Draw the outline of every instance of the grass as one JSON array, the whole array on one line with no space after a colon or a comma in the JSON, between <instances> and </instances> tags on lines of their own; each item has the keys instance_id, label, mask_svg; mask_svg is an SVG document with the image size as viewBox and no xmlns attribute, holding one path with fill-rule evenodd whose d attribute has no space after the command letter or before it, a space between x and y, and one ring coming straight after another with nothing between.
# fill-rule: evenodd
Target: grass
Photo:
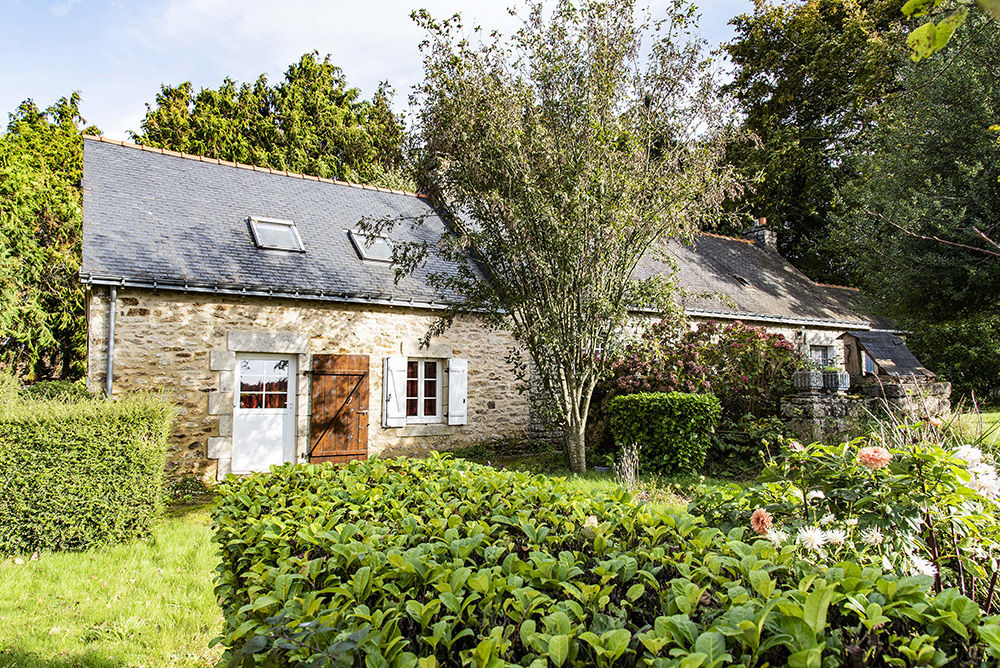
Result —
<instances>
[{"instance_id":1,"label":"grass","mask_svg":"<svg viewBox=\"0 0 1000 668\"><path fill-rule=\"evenodd\" d=\"M956 417L953 426L964 438L971 442L981 441L981 445L988 450L995 452L1000 448L1000 410L989 412L974 412L964 413Z\"/></svg>"},{"instance_id":2,"label":"grass","mask_svg":"<svg viewBox=\"0 0 1000 668\"><path fill-rule=\"evenodd\" d=\"M221 629L221 615L213 595L212 579L216 563L208 508L203 505L173 511L146 541L81 552L49 553L20 564L9 558L0 562L0 668L55 666L109 667L114 666L213 666L221 656L221 649L207 646Z\"/></svg>"}]
</instances>

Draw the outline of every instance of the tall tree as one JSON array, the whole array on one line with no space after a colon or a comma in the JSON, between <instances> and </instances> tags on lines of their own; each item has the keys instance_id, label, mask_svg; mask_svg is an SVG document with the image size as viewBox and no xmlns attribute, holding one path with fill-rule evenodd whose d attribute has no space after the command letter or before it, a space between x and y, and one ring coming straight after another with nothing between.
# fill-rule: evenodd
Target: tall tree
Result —
<instances>
[{"instance_id":1,"label":"tall tree","mask_svg":"<svg viewBox=\"0 0 1000 668\"><path fill-rule=\"evenodd\" d=\"M195 94L190 81L176 86L163 86L141 122L141 132L132 135L141 144L332 178L398 187L413 187L404 166L402 121L391 111L391 91L385 83L369 102L361 99L358 89L349 86L341 70L331 63L329 56L320 61L316 52L307 54L288 68L282 81L271 86L263 74L254 83L239 83L227 78L218 89L203 89Z\"/></svg>"},{"instance_id":2,"label":"tall tree","mask_svg":"<svg viewBox=\"0 0 1000 668\"><path fill-rule=\"evenodd\" d=\"M853 250L858 281L883 309L898 318L902 326L915 332L911 342L927 365L961 384L956 388L983 392L1000 385L993 373L1000 337L996 314L1000 312L1000 192L1000 146L990 124L1000 117L1000 26L984 15L974 15L937 58L904 67L899 78L905 92L880 106L875 127L844 165L854 176L841 191L843 202L834 230L833 242Z\"/></svg>"},{"instance_id":3,"label":"tall tree","mask_svg":"<svg viewBox=\"0 0 1000 668\"><path fill-rule=\"evenodd\" d=\"M11 116L6 132L0 138L0 361L28 378L77 377L84 371L86 347L83 289L77 275L80 264L81 220L82 132L98 132L86 124L79 111L79 95L75 93L42 111L30 100L25 100Z\"/></svg>"},{"instance_id":4,"label":"tall tree","mask_svg":"<svg viewBox=\"0 0 1000 668\"><path fill-rule=\"evenodd\" d=\"M761 180L746 201L757 215L764 215L778 228L780 252L815 279L842 281L845 257L841 249L824 244L837 190L847 177L842 168L843 160L872 121L871 110L887 95L895 91L896 73L907 57L902 38L902 0L806 0L779 3L757 0L753 11L732 19L737 35L724 48L734 66L733 79L724 89L735 98L742 126L760 137L760 144L740 143L731 148L729 159L748 177L759 175Z\"/></svg>"},{"instance_id":5,"label":"tall tree","mask_svg":"<svg viewBox=\"0 0 1000 668\"><path fill-rule=\"evenodd\" d=\"M418 91L417 130L425 148L424 162L428 185L457 231L438 245L397 246L394 257L406 271L434 252L465 266L458 276L437 276L437 286L462 296L439 323L438 332L460 313L474 313L493 327L509 331L519 346L511 358L522 361L522 379L530 372L565 429L567 451L573 471L586 470L585 427L594 384L609 372L606 352L638 307L672 308L666 280L632 281L639 259L670 237L688 236L719 215L724 199L738 190L732 171L720 166L725 143L716 130L715 93L700 43L690 38L693 7L685 2L671 3L664 18L652 21L636 12L633 0L559 0L530 4L521 29L507 39L494 33L480 42L469 41L458 16L439 23L422 11L415 16L429 34L424 46L425 79ZM372 221L369 229L384 230L397 221ZM480 271L464 263L470 250Z\"/></svg>"}]
</instances>

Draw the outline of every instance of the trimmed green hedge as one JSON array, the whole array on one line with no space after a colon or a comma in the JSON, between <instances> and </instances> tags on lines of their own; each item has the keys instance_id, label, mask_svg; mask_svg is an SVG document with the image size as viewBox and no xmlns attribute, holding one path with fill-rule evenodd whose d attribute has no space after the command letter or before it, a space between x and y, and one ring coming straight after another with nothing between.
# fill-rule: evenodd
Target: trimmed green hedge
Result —
<instances>
[{"instance_id":1,"label":"trimmed green hedge","mask_svg":"<svg viewBox=\"0 0 1000 668\"><path fill-rule=\"evenodd\" d=\"M110 402L104 400L50 401L8 396L0 405L0 554L87 548L91 546L127 540L147 534L163 508L163 479L168 435L175 409L160 399L149 397L125 398Z\"/></svg>"},{"instance_id":2,"label":"trimmed green hedge","mask_svg":"<svg viewBox=\"0 0 1000 668\"><path fill-rule=\"evenodd\" d=\"M640 393L614 397L608 404L609 428L617 446L637 445L640 449L640 465L645 472L671 474L680 471L697 471L703 466L711 440L711 436L721 417L721 404L713 394L672 393Z\"/></svg>"},{"instance_id":3,"label":"trimmed green hedge","mask_svg":"<svg viewBox=\"0 0 1000 668\"><path fill-rule=\"evenodd\" d=\"M578 491L564 480L495 469L435 454L427 460L371 460L342 466L288 465L223 483L214 521L221 557L215 588L226 619L222 638L230 665L387 666L668 666L766 666L914 665L910 655L928 659L926 665L985 665L1000 654L997 618L984 617L975 604L952 589L934 596L929 577L898 577L844 562L826 571L811 565L792 547L776 550L766 539L745 543L739 530L724 534L688 514L672 515L638 503L624 490L607 497Z\"/></svg>"}]
</instances>

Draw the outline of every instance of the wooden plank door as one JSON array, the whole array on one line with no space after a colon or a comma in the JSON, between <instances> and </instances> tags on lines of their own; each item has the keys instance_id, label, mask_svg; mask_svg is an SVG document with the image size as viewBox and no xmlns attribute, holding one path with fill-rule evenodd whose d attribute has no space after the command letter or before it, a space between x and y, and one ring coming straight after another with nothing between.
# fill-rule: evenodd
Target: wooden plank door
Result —
<instances>
[{"instance_id":1,"label":"wooden plank door","mask_svg":"<svg viewBox=\"0 0 1000 668\"><path fill-rule=\"evenodd\" d=\"M309 459L310 463L330 462L342 463L355 459L367 459L369 396L369 357L365 355L324 355L313 355L312 382L312 406Z\"/></svg>"}]
</instances>

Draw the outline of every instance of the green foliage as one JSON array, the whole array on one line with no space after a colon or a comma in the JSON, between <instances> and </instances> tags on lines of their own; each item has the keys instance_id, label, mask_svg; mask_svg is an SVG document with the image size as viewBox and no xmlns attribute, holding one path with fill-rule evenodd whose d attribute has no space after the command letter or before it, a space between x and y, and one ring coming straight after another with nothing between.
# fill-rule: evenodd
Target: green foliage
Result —
<instances>
[{"instance_id":1,"label":"green foliage","mask_svg":"<svg viewBox=\"0 0 1000 668\"><path fill-rule=\"evenodd\" d=\"M775 528L760 532L780 547L790 538L806 544L803 557L815 563L831 563L845 559L902 573L934 575L937 592L950 585L987 608L994 593L990 578L996 569L995 554L1000 547L999 482L992 457L969 443L956 448L947 433L931 424L883 423L873 435L837 445L813 444L805 447L792 440L778 451L758 479L758 484L741 492L733 487L714 490L691 503L689 511L704 514L709 524L725 529L734 526L752 526L752 513L769 512Z\"/></svg>"},{"instance_id":2,"label":"green foliage","mask_svg":"<svg viewBox=\"0 0 1000 668\"><path fill-rule=\"evenodd\" d=\"M692 36L694 7L688 2L671 3L657 22L641 15L634 0L529 2L514 35L482 34L473 41L458 17L436 22L425 10L414 14L429 36L423 46L425 78L417 93L416 129L422 144L421 163L427 186L459 233L431 243L396 244L394 259L401 273L414 270L431 254L458 264L458 272L430 277L450 306L430 334L441 332L458 314L473 313L493 327L509 331L518 345L510 357L522 380L530 378L565 431L571 467L580 474L586 470L585 427L594 386L608 371L608 361L602 356L639 307L677 314L671 281L659 276L642 281L633 280L636 263L670 237L687 237L721 215L724 198L741 190L731 170L720 166L725 143L711 72L702 43ZM365 222L372 232L385 232L405 221L395 218ZM477 262L468 263L470 248Z\"/></svg>"},{"instance_id":3,"label":"green foliage","mask_svg":"<svg viewBox=\"0 0 1000 668\"><path fill-rule=\"evenodd\" d=\"M980 316L972 316L951 321L917 321L907 327L911 331L907 338L907 344L924 365L936 372L940 380L950 381L953 387L952 398L974 399L981 404L1000 404L1000 315L987 313Z\"/></svg>"},{"instance_id":4,"label":"green foliage","mask_svg":"<svg viewBox=\"0 0 1000 668\"><path fill-rule=\"evenodd\" d=\"M781 252L815 280L842 282L855 279L850 269L853 248L823 243L841 184L858 177L842 163L871 121L871 112L881 99L896 92L895 74L905 57L900 0L806 0L799 2L756 2L753 11L734 18L735 38L723 47L735 67L733 79L724 89L733 96L741 116L741 127L755 134L761 142L734 144L728 159L748 177L758 177L761 181L745 199L754 214L766 216L778 233Z\"/></svg>"},{"instance_id":5,"label":"green foliage","mask_svg":"<svg viewBox=\"0 0 1000 668\"><path fill-rule=\"evenodd\" d=\"M227 78L218 89L203 89L195 94L190 81L176 86L163 85L141 123L141 132L133 136L141 144L334 179L414 189L403 169L403 126L390 107L391 90L384 85L370 101L360 100L358 89L349 87L341 70L330 62L329 56L320 61L316 52L306 54L288 68L283 81L270 86L263 74L253 83L240 84Z\"/></svg>"},{"instance_id":6,"label":"green foliage","mask_svg":"<svg viewBox=\"0 0 1000 668\"><path fill-rule=\"evenodd\" d=\"M59 399L46 401L19 397L0 406L0 554L87 548L91 546L124 541L148 534L163 508L162 492L167 440L175 409L161 400L153 397L132 397L110 402L98 399L69 402Z\"/></svg>"},{"instance_id":7,"label":"green foliage","mask_svg":"<svg viewBox=\"0 0 1000 668\"><path fill-rule=\"evenodd\" d=\"M878 665L914 665L916 655L935 664L982 665L999 649L992 619L955 591L929 594L930 577L901 577L844 561L826 570L803 562L793 548L774 549L767 541L741 542L739 529L727 535L705 527L694 517L660 512L619 490L611 495L575 492L563 481L506 472L436 456L426 460L372 460L340 466L287 466L225 482L214 520L222 558L215 589L227 619L223 635L230 665L547 666L726 666L859 666L857 656Z\"/></svg>"},{"instance_id":8,"label":"green foliage","mask_svg":"<svg viewBox=\"0 0 1000 668\"><path fill-rule=\"evenodd\" d=\"M71 402L94 398L92 394L87 390L83 381L52 380L48 381L38 381L22 388L22 394L30 399L51 400L57 400Z\"/></svg>"},{"instance_id":9,"label":"green foliage","mask_svg":"<svg viewBox=\"0 0 1000 668\"><path fill-rule=\"evenodd\" d=\"M909 65L899 74L904 93L879 106L876 124L844 164L860 177L841 190L843 205L831 242L852 249L858 278L883 310L905 322L909 329L918 331L927 323L956 318L980 319L995 314L1000 306L1000 254L979 235L1000 239L1000 149L990 128L1000 113L1000 79L996 72L996 54L1000 49L1000 29L971 16L969 29L954 38L947 49L950 58ZM975 345L970 339L960 345Z\"/></svg>"},{"instance_id":10,"label":"green foliage","mask_svg":"<svg viewBox=\"0 0 1000 668\"><path fill-rule=\"evenodd\" d=\"M81 232L82 133L97 133L96 128L86 127L79 111L79 95L75 93L42 111L30 100L24 101L12 115L5 133L0 136L0 363L26 378L77 377L83 374L86 349L86 324L84 320L84 292L79 279Z\"/></svg>"},{"instance_id":11,"label":"green foliage","mask_svg":"<svg viewBox=\"0 0 1000 668\"><path fill-rule=\"evenodd\" d=\"M721 414L721 404L713 394L667 393L643 393L617 396L610 401L608 407L609 427L615 443L621 446L636 445L640 450L640 467L647 472L665 474L698 471L702 466L711 441L711 434L718 424Z\"/></svg>"},{"instance_id":12,"label":"green foliage","mask_svg":"<svg viewBox=\"0 0 1000 668\"><path fill-rule=\"evenodd\" d=\"M921 17L930 15L932 18L910 31L906 41L912 52L910 57L915 61L928 57L944 48L955 33L965 22L973 0L959 0L953 3L946 0L907 0L901 10L909 18ZM995 19L1000 19L1000 0L974 0L978 7L992 14Z\"/></svg>"}]
</instances>

